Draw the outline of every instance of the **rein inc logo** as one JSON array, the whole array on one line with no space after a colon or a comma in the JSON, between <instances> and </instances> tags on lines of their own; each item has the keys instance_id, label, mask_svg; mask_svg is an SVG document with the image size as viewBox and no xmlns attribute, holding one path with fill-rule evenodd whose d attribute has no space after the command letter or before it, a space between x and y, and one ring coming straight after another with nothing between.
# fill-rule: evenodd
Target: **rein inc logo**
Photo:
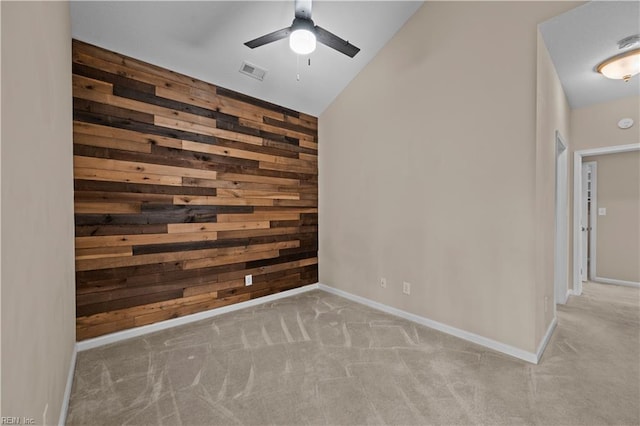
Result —
<instances>
[{"instance_id":1,"label":"rein inc logo","mask_svg":"<svg viewBox=\"0 0 640 426\"><path fill-rule=\"evenodd\" d=\"M4 416L0 417L0 424L3 425L35 425L35 419L30 417L17 417Z\"/></svg>"}]
</instances>

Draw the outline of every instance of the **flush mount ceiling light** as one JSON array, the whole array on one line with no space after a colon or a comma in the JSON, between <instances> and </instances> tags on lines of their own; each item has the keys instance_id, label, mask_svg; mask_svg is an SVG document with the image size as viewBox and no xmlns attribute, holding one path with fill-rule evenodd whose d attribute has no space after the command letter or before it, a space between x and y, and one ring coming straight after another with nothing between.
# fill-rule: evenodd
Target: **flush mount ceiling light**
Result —
<instances>
[{"instance_id":1,"label":"flush mount ceiling light","mask_svg":"<svg viewBox=\"0 0 640 426\"><path fill-rule=\"evenodd\" d=\"M616 55L604 61L597 66L596 70L607 78L614 79L620 79L628 82L632 77L640 72L640 48L636 48ZM628 48L640 43L640 35L634 35L621 40L618 44L619 49Z\"/></svg>"},{"instance_id":2,"label":"flush mount ceiling light","mask_svg":"<svg viewBox=\"0 0 640 426\"><path fill-rule=\"evenodd\" d=\"M629 81L629 79L640 72L640 48L639 48L623 53L610 58L598 65L597 71L606 77L612 79L621 79L625 81Z\"/></svg>"}]
</instances>

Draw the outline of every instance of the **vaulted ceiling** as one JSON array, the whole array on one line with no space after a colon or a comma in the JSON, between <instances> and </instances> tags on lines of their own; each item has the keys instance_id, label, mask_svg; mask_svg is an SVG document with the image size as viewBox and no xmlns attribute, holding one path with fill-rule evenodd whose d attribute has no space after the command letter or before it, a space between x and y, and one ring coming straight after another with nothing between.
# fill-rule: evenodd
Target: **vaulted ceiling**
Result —
<instances>
[{"instance_id":1,"label":"vaulted ceiling","mask_svg":"<svg viewBox=\"0 0 640 426\"><path fill-rule=\"evenodd\" d=\"M77 1L71 2L72 37L109 49L224 87L313 115L319 115L406 22L421 5L422 1L331 1L317 0L312 3L314 22L363 49L352 59L320 44L315 52L307 56L298 56L291 51L286 39L251 50L243 42L291 25L294 14L294 1L283 1ZM640 94L640 76L636 76L628 83L606 79L594 70L599 62L618 53L617 42L627 36L640 33L640 1L592 1L542 23L540 29L571 106L577 108L629 96ZM268 70L263 82L238 72L244 60Z\"/></svg>"}]
</instances>

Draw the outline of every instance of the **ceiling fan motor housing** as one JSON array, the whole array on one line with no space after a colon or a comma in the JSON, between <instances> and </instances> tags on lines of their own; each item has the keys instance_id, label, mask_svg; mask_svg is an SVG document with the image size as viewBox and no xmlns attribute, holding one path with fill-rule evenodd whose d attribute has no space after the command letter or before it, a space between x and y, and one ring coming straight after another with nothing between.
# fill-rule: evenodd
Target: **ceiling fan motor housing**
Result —
<instances>
[{"instance_id":1,"label":"ceiling fan motor housing","mask_svg":"<svg viewBox=\"0 0 640 426\"><path fill-rule=\"evenodd\" d=\"M315 26L313 20L305 18L300 18L296 17L293 21L293 22L290 28L292 33L293 32L297 30L306 30L311 32L315 34Z\"/></svg>"}]
</instances>

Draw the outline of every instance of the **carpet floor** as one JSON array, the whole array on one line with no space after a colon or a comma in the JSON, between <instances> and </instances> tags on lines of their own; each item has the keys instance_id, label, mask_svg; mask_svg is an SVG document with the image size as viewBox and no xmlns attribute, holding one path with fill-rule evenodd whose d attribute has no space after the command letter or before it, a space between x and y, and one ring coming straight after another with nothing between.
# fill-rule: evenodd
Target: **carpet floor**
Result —
<instances>
[{"instance_id":1,"label":"carpet floor","mask_svg":"<svg viewBox=\"0 0 640 426\"><path fill-rule=\"evenodd\" d=\"M640 302L638 289L587 283L581 297L571 297L566 305L557 307L559 324L539 365L530 364L318 290L79 353L67 419L67 425L231 425L304 424L355 425L365 424L424 425L429 424L640 425Z\"/></svg>"}]
</instances>

